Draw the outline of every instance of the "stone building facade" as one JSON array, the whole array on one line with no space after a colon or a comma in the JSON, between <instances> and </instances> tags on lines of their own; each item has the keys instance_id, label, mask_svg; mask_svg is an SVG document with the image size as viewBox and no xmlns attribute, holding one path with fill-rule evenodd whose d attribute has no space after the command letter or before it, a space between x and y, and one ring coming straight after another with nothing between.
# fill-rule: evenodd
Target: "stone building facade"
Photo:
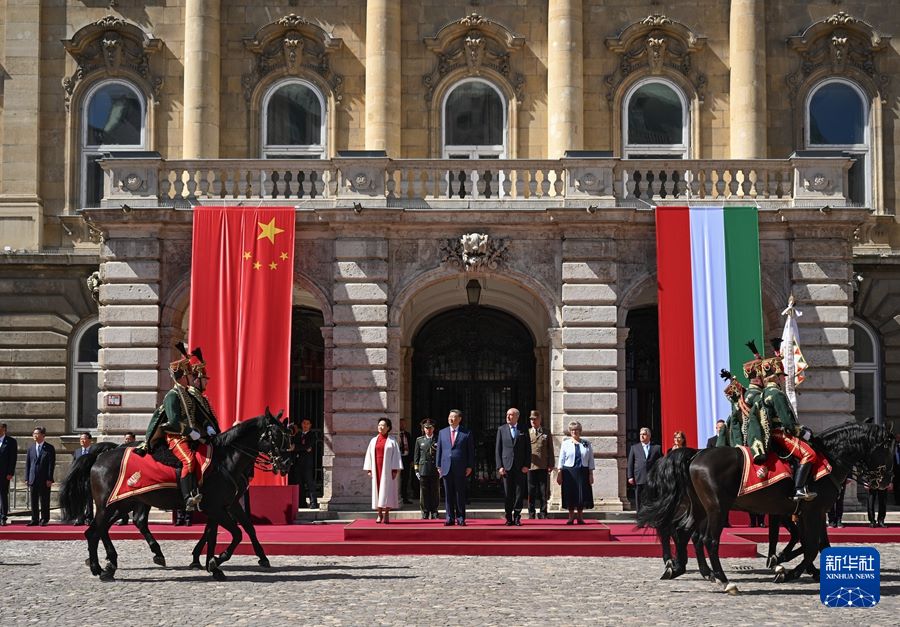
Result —
<instances>
[{"instance_id":1,"label":"stone building facade","mask_svg":"<svg viewBox=\"0 0 900 627\"><path fill-rule=\"evenodd\" d=\"M165 390L172 343L187 333L191 252L191 207L200 204L296 206L295 327L294 412L314 414L324 433L324 502L335 508L368 502L360 457L378 416L417 421L459 405L486 442L509 404L542 412L556 437L573 418L581 421L596 453L596 506L612 510L627 507L624 456L640 424L658 422L654 205L667 204L758 205L766 333L780 330L782 308L792 293L800 309L801 344L812 369L798 396L801 416L813 429L868 416L890 420L900 404L900 230L897 226L897 91L899 18L863 1L705 0L695 3L579 1L453 2L384 0L253 4L227 1L48 3L5 0L0 60L5 77L0 118L0 314L0 417L17 436L42 423L66 449L85 428L111 440L144 427Z\"/></svg>"}]
</instances>

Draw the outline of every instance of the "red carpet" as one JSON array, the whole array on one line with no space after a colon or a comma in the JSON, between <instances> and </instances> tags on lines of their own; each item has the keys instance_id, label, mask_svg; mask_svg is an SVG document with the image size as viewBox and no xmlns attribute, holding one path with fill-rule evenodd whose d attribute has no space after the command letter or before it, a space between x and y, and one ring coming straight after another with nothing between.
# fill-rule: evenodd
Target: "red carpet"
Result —
<instances>
[{"instance_id":1,"label":"red carpet","mask_svg":"<svg viewBox=\"0 0 900 627\"><path fill-rule=\"evenodd\" d=\"M375 524L372 519L354 521L348 524L270 525L257 527L258 536L268 555L474 555L523 556L660 557L660 549L654 533L636 529L630 524L606 524L591 520L584 526L567 526L563 520L523 521L523 527L506 527L501 520L472 519L466 527L443 527L443 521L397 520L387 525ZM52 524L47 527L8 526L0 528L0 540L83 540L85 527ZM721 557L756 557L758 542L767 542L767 529L732 526L722 534ZM831 543L865 543L900 542L900 527L874 529L857 526L828 530ZM196 542L203 526L183 527L164 524L150 526L157 540L179 540ZM141 536L134 526L111 528L112 540L140 540ZM246 537L236 553L250 555L253 551ZM219 543L228 542L228 535L220 530Z\"/></svg>"}]
</instances>

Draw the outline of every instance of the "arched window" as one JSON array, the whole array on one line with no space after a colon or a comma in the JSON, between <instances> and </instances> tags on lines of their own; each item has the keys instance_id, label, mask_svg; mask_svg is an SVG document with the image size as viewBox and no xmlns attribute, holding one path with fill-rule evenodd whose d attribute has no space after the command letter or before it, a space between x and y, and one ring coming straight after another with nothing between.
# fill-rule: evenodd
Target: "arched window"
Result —
<instances>
[{"instance_id":1,"label":"arched window","mask_svg":"<svg viewBox=\"0 0 900 627\"><path fill-rule=\"evenodd\" d=\"M104 152L132 150L145 150L147 143L146 123L147 115L146 100L134 86L121 81L104 81L93 87L84 98L83 129L81 143L81 207L98 207L103 195L103 172L98 163Z\"/></svg>"},{"instance_id":2,"label":"arched window","mask_svg":"<svg viewBox=\"0 0 900 627\"><path fill-rule=\"evenodd\" d=\"M97 425L99 384L98 380L99 368L99 341L98 336L100 325L96 318L82 324L76 331L71 344L70 410L73 431L96 429Z\"/></svg>"},{"instance_id":3,"label":"arched window","mask_svg":"<svg viewBox=\"0 0 900 627\"><path fill-rule=\"evenodd\" d=\"M458 84L449 91L444 100L443 107L443 158L462 159L494 159L505 158L506 154L507 119L506 102L500 91L493 84L481 79L468 79Z\"/></svg>"},{"instance_id":4,"label":"arched window","mask_svg":"<svg viewBox=\"0 0 900 627\"><path fill-rule=\"evenodd\" d=\"M689 156L689 110L686 98L680 89L672 82L662 79L655 78L639 82L631 88L624 98L623 125L623 154L625 158L683 159Z\"/></svg>"},{"instance_id":5,"label":"arched window","mask_svg":"<svg viewBox=\"0 0 900 627\"><path fill-rule=\"evenodd\" d=\"M838 151L847 153L856 160L849 172L848 191L849 200L854 203L867 206L871 205L870 164L870 149L867 99L857 85L842 79L830 79L819 84L811 90L807 100L805 127L805 142L808 150Z\"/></svg>"},{"instance_id":6,"label":"arched window","mask_svg":"<svg viewBox=\"0 0 900 627\"><path fill-rule=\"evenodd\" d=\"M883 423L881 391L882 372L880 362L880 347L876 333L871 326L859 319L855 319L852 324L854 363L852 370L854 382L853 389L855 398L854 413L855 418L860 421L873 417L877 423Z\"/></svg>"},{"instance_id":7,"label":"arched window","mask_svg":"<svg viewBox=\"0 0 900 627\"><path fill-rule=\"evenodd\" d=\"M262 104L262 154L264 158L295 158L316 159L325 157L326 116L325 112L326 108L323 96L311 83L298 79L290 79L276 83L266 94Z\"/></svg>"}]
</instances>

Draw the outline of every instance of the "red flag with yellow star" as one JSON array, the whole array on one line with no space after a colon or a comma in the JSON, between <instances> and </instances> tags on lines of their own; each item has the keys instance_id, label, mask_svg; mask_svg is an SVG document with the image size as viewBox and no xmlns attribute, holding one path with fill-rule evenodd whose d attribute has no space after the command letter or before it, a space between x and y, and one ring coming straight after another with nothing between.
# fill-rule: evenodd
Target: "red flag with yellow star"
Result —
<instances>
[{"instance_id":1,"label":"red flag with yellow star","mask_svg":"<svg viewBox=\"0 0 900 627\"><path fill-rule=\"evenodd\" d=\"M198 206L194 208L190 317L190 350L201 346L210 378L207 393L222 429L228 429L234 422L261 415L268 405L273 414L283 410L288 413L290 382L290 360L295 216L293 207L216 207ZM256 473L252 485L284 485L284 479L268 473Z\"/></svg>"}]
</instances>

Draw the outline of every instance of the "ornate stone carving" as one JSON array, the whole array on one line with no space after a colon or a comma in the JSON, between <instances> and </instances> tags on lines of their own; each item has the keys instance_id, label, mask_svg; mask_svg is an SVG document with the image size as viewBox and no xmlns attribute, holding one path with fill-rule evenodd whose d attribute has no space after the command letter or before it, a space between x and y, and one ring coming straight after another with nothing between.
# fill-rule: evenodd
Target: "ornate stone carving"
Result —
<instances>
[{"instance_id":1,"label":"ornate stone carving","mask_svg":"<svg viewBox=\"0 0 900 627\"><path fill-rule=\"evenodd\" d=\"M856 72L869 78L884 99L884 91L890 80L889 76L878 73L875 62L876 55L889 47L890 37L879 34L872 26L842 11L812 24L803 32L788 39L789 47L800 55L800 67L786 77L792 98L795 99L803 84L814 74L852 76Z\"/></svg>"},{"instance_id":2,"label":"ornate stone carving","mask_svg":"<svg viewBox=\"0 0 900 627\"><path fill-rule=\"evenodd\" d=\"M94 301L99 304L100 298L100 287L102 283L99 270L94 272L86 278L86 283L91 296Z\"/></svg>"},{"instance_id":3,"label":"ornate stone carving","mask_svg":"<svg viewBox=\"0 0 900 627\"><path fill-rule=\"evenodd\" d=\"M423 76L423 84L426 88L425 98L428 103L432 101L435 88L448 74L463 69L467 76L478 76L489 70L498 74L508 82L518 102L522 102L525 79L523 74L512 71L510 60L512 53L521 49L524 45L524 38L515 34L503 26L476 13L472 13L441 28L436 35L424 40L426 47L436 55L437 61L431 72Z\"/></svg>"},{"instance_id":4,"label":"ornate stone carving","mask_svg":"<svg viewBox=\"0 0 900 627\"><path fill-rule=\"evenodd\" d=\"M804 178L803 187L808 191L813 191L823 193L830 193L833 187L833 182L825 175L821 173L817 173L809 178Z\"/></svg>"},{"instance_id":5,"label":"ornate stone carving","mask_svg":"<svg viewBox=\"0 0 900 627\"><path fill-rule=\"evenodd\" d=\"M140 83L148 94L159 95L163 79L150 70L150 55L162 49L162 40L151 37L139 27L111 14L80 29L71 38L62 42L66 50L78 64L74 73L61 81L65 91L65 107L69 108L72 95L80 82L96 73L102 73L110 77L125 76Z\"/></svg>"},{"instance_id":6,"label":"ornate stone carving","mask_svg":"<svg viewBox=\"0 0 900 627\"><path fill-rule=\"evenodd\" d=\"M469 271L486 269L495 270L506 261L508 242L503 239L491 238L488 234L480 233L467 233L456 239L448 239L441 242L439 250L441 257L441 262L458 269Z\"/></svg>"},{"instance_id":7,"label":"ornate stone carving","mask_svg":"<svg viewBox=\"0 0 900 627\"><path fill-rule=\"evenodd\" d=\"M683 24L660 14L654 14L628 26L616 37L607 39L605 43L608 49L619 56L618 69L604 78L607 88L607 99L611 105L619 88L625 80L636 72L642 71L657 75L670 71L680 74L695 87L699 99L703 102L705 87L707 80L704 74L694 71L692 65L692 55L705 47L706 38L698 35Z\"/></svg>"},{"instance_id":8,"label":"ornate stone carving","mask_svg":"<svg viewBox=\"0 0 900 627\"><path fill-rule=\"evenodd\" d=\"M330 56L342 47L342 39L334 37L319 26L295 14L289 14L261 27L253 38L244 38L244 45L255 57L254 70L242 77L245 99L249 102L256 87L262 80L274 73L287 76L302 76L306 73L311 73L330 88L337 103L342 99L343 76L334 72L330 64Z\"/></svg>"}]
</instances>

